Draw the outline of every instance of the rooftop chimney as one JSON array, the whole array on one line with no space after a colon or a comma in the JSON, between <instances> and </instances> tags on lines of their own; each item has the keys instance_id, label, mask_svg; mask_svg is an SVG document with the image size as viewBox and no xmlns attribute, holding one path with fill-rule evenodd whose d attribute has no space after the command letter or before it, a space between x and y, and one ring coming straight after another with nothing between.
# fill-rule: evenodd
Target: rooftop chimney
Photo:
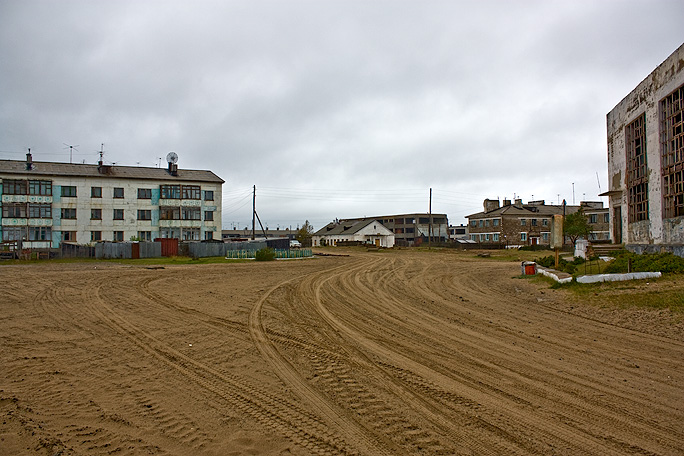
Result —
<instances>
[{"instance_id":1,"label":"rooftop chimney","mask_svg":"<svg viewBox=\"0 0 684 456\"><path fill-rule=\"evenodd\" d=\"M177 176L177 164L170 162L168 162L168 173L172 175L173 176Z\"/></svg>"},{"instance_id":2,"label":"rooftop chimney","mask_svg":"<svg viewBox=\"0 0 684 456\"><path fill-rule=\"evenodd\" d=\"M511 200L507 199L504 199L503 201L503 205L504 207L512 205L511 204Z\"/></svg>"},{"instance_id":3,"label":"rooftop chimney","mask_svg":"<svg viewBox=\"0 0 684 456\"><path fill-rule=\"evenodd\" d=\"M514 206L521 208L523 207L522 199L516 198L514 201Z\"/></svg>"},{"instance_id":4,"label":"rooftop chimney","mask_svg":"<svg viewBox=\"0 0 684 456\"><path fill-rule=\"evenodd\" d=\"M499 208L499 199L495 200L485 199L483 204L484 208L484 212L486 213L490 212Z\"/></svg>"},{"instance_id":5,"label":"rooftop chimney","mask_svg":"<svg viewBox=\"0 0 684 456\"><path fill-rule=\"evenodd\" d=\"M32 170L33 168L32 155L29 147L28 152L26 155L26 170Z\"/></svg>"}]
</instances>

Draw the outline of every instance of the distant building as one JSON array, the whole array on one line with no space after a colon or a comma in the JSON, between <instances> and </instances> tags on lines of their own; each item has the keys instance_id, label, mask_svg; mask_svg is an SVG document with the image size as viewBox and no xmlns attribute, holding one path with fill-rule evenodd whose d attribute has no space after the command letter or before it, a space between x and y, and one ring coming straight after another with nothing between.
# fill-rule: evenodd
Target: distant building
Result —
<instances>
[{"instance_id":1,"label":"distant building","mask_svg":"<svg viewBox=\"0 0 684 456\"><path fill-rule=\"evenodd\" d=\"M639 252L668 250L684 257L684 45L682 45L650 74L631 92L607 114L608 164L609 191L603 194L609 197L609 205L613 215L612 222L611 239L616 243L624 243L627 249Z\"/></svg>"},{"instance_id":2,"label":"distant building","mask_svg":"<svg viewBox=\"0 0 684 456\"><path fill-rule=\"evenodd\" d=\"M449 236L449 240L458 240L469 239L468 230L468 225L461 225L457 226L448 226Z\"/></svg>"},{"instance_id":3,"label":"distant building","mask_svg":"<svg viewBox=\"0 0 684 456\"><path fill-rule=\"evenodd\" d=\"M392 248L395 244L395 235L375 218L366 219L344 220L330 223L313 234L312 239L312 244L314 247L327 245L334 246L348 242L356 242L373 245L379 247Z\"/></svg>"},{"instance_id":4,"label":"distant building","mask_svg":"<svg viewBox=\"0 0 684 456\"><path fill-rule=\"evenodd\" d=\"M269 239L280 238L295 239L299 230L286 228L282 229L266 229L263 231L258 227L255 231L255 238L264 238ZM252 235L252 231L250 227L243 229L222 230L222 239L225 241L251 239Z\"/></svg>"},{"instance_id":5,"label":"distant building","mask_svg":"<svg viewBox=\"0 0 684 456\"><path fill-rule=\"evenodd\" d=\"M0 160L0 192L2 209L0 219L0 237L2 241L22 241L24 248L58 248L62 242L88 244L100 241L128 241L132 238L148 241L158 238L176 238L187 241L196 241L220 238L222 185L224 181L210 171L178 169L176 165L169 163L169 169L104 165L101 161L98 165L45 162L33 162L30 152L25 161Z\"/></svg>"},{"instance_id":6,"label":"distant building","mask_svg":"<svg viewBox=\"0 0 684 456\"><path fill-rule=\"evenodd\" d=\"M608 231L609 221L608 209L603 207L603 202L581 202L580 206L560 205L546 205L544 200L531 201L524 205L520 198L512 201L505 199L500 207L499 200L484 199L484 211L467 216L469 223L469 233L470 239L478 243L508 246L550 245L550 233L552 216L557 214L568 215L576 212L581 208L593 230L589 235L590 240L607 240L609 235Z\"/></svg>"},{"instance_id":7,"label":"distant building","mask_svg":"<svg viewBox=\"0 0 684 456\"><path fill-rule=\"evenodd\" d=\"M417 246L429 242L447 242L449 238L448 219L446 214L412 213L414 214L387 215L368 217L379 221L392 232L394 233L396 244L400 246ZM345 221L362 220L364 219L345 219Z\"/></svg>"}]
</instances>

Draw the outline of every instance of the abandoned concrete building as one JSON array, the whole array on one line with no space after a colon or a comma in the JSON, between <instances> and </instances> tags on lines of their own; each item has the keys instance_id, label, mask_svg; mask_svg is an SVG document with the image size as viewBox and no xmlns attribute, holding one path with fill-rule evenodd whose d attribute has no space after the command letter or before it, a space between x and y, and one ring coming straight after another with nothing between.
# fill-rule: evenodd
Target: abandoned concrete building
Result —
<instances>
[{"instance_id":1,"label":"abandoned concrete building","mask_svg":"<svg viewBox=\"0 0 684 456\"><path fill-rule=\"evenodd\" d=\"M624 244L627 249L638 252L670 251L684 257L684 43L651 73L631 92L607 114L607 143L609 191L602 195L609 196L609 205L612 215L611 241Z\"/></svg>"},{"instance_id":2,"label":"abandoned concrete building","mask_svg":"<svg viewBox=\"0 0 684 456\"><path fill-rule=\"evenodd\" d=\"M469 235L471 240L484 244L505 246L550 245L551 218L556 214L567 215L577 212L581 208L586 217L592 230L589 235L589 240L600 241L606 241L609 237L609 215L608 208L604 208L602 202L581 202L579 206L571 205L546 205L544 200L531 201L524 205L521 199L509 200L505 198L500 206L499 200L485 199L483 204L484 211L466 216L469 221Z\"/></svg>"},{"instance_id":3,"label":"abandoned concrete building","mask_svg":"<svg viewBox=\"0 0 684 456\"><path fill-rule=\"evenodd\" d=\"M448 227L449 233L449 239L453 241L469 239L468 225L461 225L463 224L457 226L453 225Z\"/></svg>"},{"instance_id":4,"label":"abandoned concrete building","mask_svg":"<svg viewBox=\"0 0 684 456\"><path fill-rule=\"evenodd\" d=\"M31 153L27 153L26 161L12 160L0 160L0 193L1 197L0 240L14 242L21 241L24 248L47 249L59 248L63 242L85 244L101 241L128 241L132 238L149 242L155 238L177 238L188 242L221 238L221 193L223 180L210 171L178 169L175 163L169 163L169 169L96 164L77 164L33 161Z\"/></svg>"}]
</instances>

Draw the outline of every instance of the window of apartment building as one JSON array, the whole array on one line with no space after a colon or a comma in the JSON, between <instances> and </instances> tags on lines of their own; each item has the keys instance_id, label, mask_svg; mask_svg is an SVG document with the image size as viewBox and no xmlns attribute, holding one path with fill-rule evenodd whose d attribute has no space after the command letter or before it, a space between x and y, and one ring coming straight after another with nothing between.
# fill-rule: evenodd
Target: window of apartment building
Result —
<instances>
[{"instance_id":1,"label":"window of apartment building","mask_svg":"<svg viewBox=\"0 0 684 456\"><path fill-rule=\"evenodd\" d=\"M486 220L485 221L485 226L488 227L489 227L490 223L490 220L488 219Z\"/></svg>"},{"instance_id":2,"label":"window of apartment building","mask_svg":"<svg viewBox=\"0 0 684 456\"><path fill-rule=\"evenodd\" d=\"M537 219L531 219L531 226L537 226Z\"/></svg>"},{"instance_id":3,"label":"window of apartment building","mask_svg":"<svg viewBox=\"0 0 684 456\"><path fill-rule=\"evenodd\" d=\"M160 220L180 220L180 207L160 207Z\"/></svg>"},{"instance_id":4,"label":"window of apartment building","mask_svg":"<svg viewBox=\"0 0 684 456\"><path fill-rule=\"evenodd\" d=\"M201 220L201 209L198 207L181 207L181 220Z\"/></svg>"},{"instance_id":5,"label":"window of apartment building","mask_svg":"<svg viewBox=\"0 0 684 456\"><path fill-rule=\"evenodd\" d=\"M138 210L137 213L137 219L140 220L151 220L151 210Z\"/></svg>"},{"instance_id":6,"label":"window of apartment building","mask_svg":"<svg viewBox=\"0 0 684 456\"><path fill-rule=\"evenodd\" d=\"M486 234L485 236L485 240L488 241L490 241L490 234Z\"/></svg>"},{"instance_id":7,"label":"window of apartment building","mask_svg":"<svg viewBox=\"0 0 684 456\"><path fill-rule=\"evenodd\" d=\"M204 239L207 240L213 240L213 232L211 231L205 231L205 234Z\"/></svg>"},{"instance_id":8,"label":"window of apartment building","mask_svg":"<svg viewBox=\"0 0 684 456\"><path fill-rule=\"evenodd\" d=\"M214 212L212 211L205 211L204 213L204 217L205 221L213 221L214 219Z\"/></svg>"},{"instance_id":9,"label":"window of apartment building","mask_svg":"<svg viewBox=\"0 0 684 456\"><path fill-rule=\"evenodd\" d=\"M610 218L609 213L604 213L603 216L603 221L604 223L608 223L610 222Z\"/></svg>"},{"instance_id":10,"label":"window of apartment building","mask_svg":"<svg viewBox=\"0 0 684 456\"><path fill-rule=\"evenodd\" d=\"M39 226L30 226L29 229L29 241L47 241L51 240L52 236L52 232L51 227Z\"/></svg>"},{"instance_id":11,"label":"window of apartment building","mask_svg":"<svg viewBox=\"0 0 684 456\"><path fill-rule=\"evenodd\" d=\"M142 241L150 242L152 239L152 235L151 231L138 231L138 233L137 235L139 240Z\"/></svg>"},{"instance_id":12,"label":"window of apartment building","mask_svg":"<svg viewBox=\"0 0 684 456\"><path fill-rule=\"evenodd\" d=\"M26 227L22 226L15 227L13 226L5 226L2 230L2 237L3 241L11 241L22 240L27 238Z\"/></svg>"},{"instance_id":13,"label":"window of apartment building","mask_svg":"<svg viewBox=\"0 0 684 456\"><path fill-rule=\"evenodd\" d=\"M168 227L170 228L161 228L160 231L160 237L163 238L180 238L180 229L178 228L174 228Z\"/></svg>"},{"instance_id":14,"label":"window of apartment building","mask_svg":"<svg viewBox=\"0 0 684 456\"><path fill-rule=\"evenodd\" d=\"M546 227L547 225L548 227L549 221L548 219L542 219L542 226Z\"/></svg>"},{"instance_id":15,"label":"window of apartment building","mask_svg":"<svg viewBox=\"0 0 684 456\"><path fill-rule=\"evenodd\" d=\"M527 241L527 233L525 232L521 232L520 235L520 240L524 242Z\"/></svg>"},{"instance_id":16,"label":"window of apartment building","mask_svg":"<svg viewBox=\"0 0 684 456\"><path fill-rule=\"evenodd\" d=\"M138 188L137 191L137 198L140 199L151 199L152 193L152 189L144 188Z\"/></svg>"},{"instance_id":17,"label":"window of apartment building","mask_svg":"<svg viewBox=\"0 0 684 456\"><path fill-rule=\"evenodd\" d=\"M482 220L478 220L478 227L483 227L484 223L484 221Z\"/></svg>"},{"instance_id":18,"label":"window of apartment building","mask_svg":"<svg viewBox=\"0 0 684 456\"><path fill-rule=\"evenodd\" d=\"M124 239L124 231L113 231L113 241L118 242L122 242Z\"/></svg>"},{"instance_id":19,"label":"window of apartment building","mask_svg":"<svg viewBox=\"0 0 684 456\"><path fill-rule=\"evenodd\" d=\"M51 209L52 209L50 204L29 203L29 218L52 218L52 213Z\"/></svg>"},{"instance_id":20,"label":"window of apartment building","mask_svg":"<svg viewBox=\"0 0 684 456\"><path fill-rule=\"evenodd\" d=\"M27 194L27 181L19 180L3 179L3 194L12 195L23 195Z\"/></svg>"},{"instance_id":21,"label":"window of apartment building","mask_svg":"<svg viewBox=\"0 0 684 456\"><path fill-rule=\"evenodd\" d=\"M480 242L484 242L485 238L485 235L484 234L480 234L479 236L479 240Z\"/></svg>"},{"instance_id":22,"label":"window of apartment building","mask_svg":"<svg viewBox=\"0 0 684 456\"><path fill-rule=\"evenodd\" d=\"M196 241L200 240L200 229L198 228L184 228L182 234L182 239L188 241Z\"/></svg>"},{"instance_id":23,"label":"window of apartment building","mask_svg":"<svg viewBox=\"0 0 684 456\"><path fill-rule=\"evenodd\" d=\"M526 219L520 219L521 225L522 226L526 226Z\"/></svg>"},{"instance_id":24,"label":"window of apartment building","mask_svg":"<svg viewBox=\"0 0 684 456\"><path fill-rule=\"evenodd\" d=\"M404 221L405 224L414 224L415 222L415 218L405 218Z\"/></svg>"},{"instance_id":25,"label":"window of apartment building","mask_svg":"<svg viewBox=\"0 0 684 456\"><path fill-rule=\"evenodd\" d=\"M52 196L52 181L34 180L30 180L28 188L29 192L29 196L30 195Z\"/></svg>"},{"instance_id":26,"label":"window of apartment building","mask_svg":"<svg viewBox=\"0 0 684 456\"><path fill-rule=\"evenodd\" d=\"M200 186L192 185L182 185L182 199L194 199L199 200L201 193Z\"/></svg>"},{"instance_id":27,"label":"window of apartment building","mask_svg":"<svg viewBox=\"0 0 684 456\"><path fill-rule=\"evenodd\" d=\"M2 218L27 218L27 207L26 203L6 203L2 205Z\"/></svg>"},{"instance_id":28,"label":"window of apartment building","mask_svg":"<svg viewBox=\"0 0 684 456\"><path fill-rule=\"evenodd\" d=\"M181 193L180 185L160 185L160 195L161 199L180 199Z\"/></svg>"},{"instance_id":29,"label":"window of apartment building","mask_svg":"<svg viewBox=\"0 0 684 456\"><path fill-rule=\"evenodd\" d=\"M590 214L589 217L589 222L590 224L594 224L598 223L598 214Z\"/></svg>"},{"instance_id":30,"label":"window of apartment building","mask_svg":"<svg viewBox=\"0 0 684 456\"><path fill-rule=\"evenodd\" d=\"M76 209L74 208L62 208L61 211L61 219L75 219L77 218L76 213Z\"/></svg>"},{"instance_id":31,"label":"window of apartment building","mask_svg":"<svg viewBox=\"0 0 684 456\"><path fill-rule=\"evenodd\" d=\"M62 231L61 234L61 240L63 241L76 242L76 231Z\"/></svg>"},{"instance_id":32,"label":"window of apartment building","mask_svg":"<svg viewBox=\"0 0 684 456\"><path fill-rule=\"evenodd\" d=\"M113 220L123 220L124 218L124 209L113 209Z\"/></svg>"},{"instance_id":33,"label":"window of apartment building","mask_svg":"<svg viewBox=\"0 0 684 456\"><path fill-rule=\"evenodd\" d=\"M477 241L478 236L475 234L471 234L470 236L471 240L476 241Z\"/></svg>"},{"instance_id":34,"label":"window of apartment building","mask_svg":"<svg viewBox=\"0 0 684 456\"><path fill-rule=\"evenodd\" d=\"M493 240L494 242L498 242L500 238L500 237L499 233L494 233L493 236Z\"/></svg>"},{"instance_id":35,"label":"window of apartment building","mask_svg":"<svg viewBox=\"0 0 684 456\"><path fill-rule=\"evenodd\" d=\"M113 190L113 198L119 199L124 198L124 188L116 187L114 187Z\"/></svg>"},{"instance_id":36,"label":"window of apartment building","mask_svg":"<svg viewBox=\"0 0 684 456\"><path fill-rule=\"evenodd\" d=\"M472 220L471 222L471 226L474 227L478 226L477 225L477 221L476 220Z\"/></svg>"},{"instance_id":37,"label":"window of apartment building","mask_svg":"<svg viewBox=\"0 0 684 456\"><path fill-rule=\"evenodd\" d=\"M546 242L550 241L549 240L549 234L548 232L544 232L543 234L542 232L542 240Z\"/></svg>"},{"instance_id":38,"label":"window of apartment building","mask_svg":"<svg viewBox=\"0 0 684 456\"><path fill-rule=\"evenodd\" d=\"M500 219L493 219L492 221L492 225L495 226L499 226L500 222Z\"/></svg>"},{"instance_id":39,"label":"window of apartment building","mask_svg":"<svg viewBox=\"0 0 684 456\"><path fill-rule=\"evenodd\" d=\"M207 201L214 201L214 191L206 190L204 192L204 200Z\"/></svg>"},{"instance_id":40,"label":"window of apartment building","mask_svg":"<svg viewBox=\"0 0 684 456\"><path fill-rule=\"evenodd\" d=\"M684 216L684 84L660 101L661 170L663 185L663 218L669 218Z\"/></svg>"},{"instance_id":41,"label":"window of apartment building","mask_svg":"<svg viewBox=\"0 0 684 456\"><path fill-rule=\"evenodd\" d=\"M102 187L91 187L91 198L102 198Z\"/></svg>"},{"instance_id":42,"label":"window of apartment building","mask_svg":"<svg viewBox=\"0 0 684 456\"><path fill-rule=\"evenodd\" d=\"M91 209L91 220L102 220L102 209Z\"/></svg>"},{"instance_id":43,"label":"window of apartment building","mask_svg":"<svg viewBox=\"0 0 684 456\"><path fill-rule=\"evenodd\" d=\"M419 224L428 224L430 223L430 219L427 217L419 217Z\"/></svg>"},{"instance_id":44,"label":"window of apartment building","mask_svg":"<svg viewBox=\"0 0 684 456\"><path fill-rule=\"evenodd\" d=\"M90 232L91 236L91 242L100 241L102 240L101 231L92 231Z\"/></svg>"},{"instance_id":45,"label":"window of apartment building","mask_svg":"<svg viewBox=\"0 0 684 456\"><path fill-rule=\"evenodd\" d=\"M61 197L76 197L77 193L76 186L62 186L61 189Z\"/></svg>"},{"instance_id":46,"label":"window of apartment building","mask_svg":"<svg viewBox=\"0 0 684 456\"><path fill-rule=\"evenodd\" d=\"M405 233L409 234L413 234L415 231L414 227L408 227L406 228L405 229Z\"/></svg>"},{"instance_id":47,"label":"window of apartment building","mask_svg":"<svg viewBox=\"0 0 684 456\"><path fill-rule=\"evenodd\" d=\"M625 134L627 169L628 207L628 218L630 223L648 219L648 174L646 148L645 113L625 127Z\"/></svg>"}]
</instances>

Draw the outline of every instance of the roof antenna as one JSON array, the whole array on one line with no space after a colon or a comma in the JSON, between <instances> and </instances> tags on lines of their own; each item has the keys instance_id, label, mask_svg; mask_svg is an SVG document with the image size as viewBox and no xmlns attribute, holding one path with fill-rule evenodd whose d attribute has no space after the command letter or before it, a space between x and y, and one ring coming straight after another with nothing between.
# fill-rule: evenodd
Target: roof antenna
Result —
<instances>
[{"instance_id":1,"label":"roof antenna","mask_svg":"<svg viewBox=\"0 0 684 456\"><path fill-rule=\"evenodd\" d=\"M98 166L102 167L103 163L104 147L104 143L101 143L101 149L99 152L99 157Z\"/></svg>"},{"instance_id":2,"label":"roof antenna","mask_svg":"<svg viewBox=\"0 0 684 456\"><path fill-rule=\"evenodd\" d=\"M72 162L73 155L73 151L74 149L78 152L80 152L76 148L80 146L78 145L71 145L64 143L63 143L66 147L62 149L66 149L68 147L70 151L70 164L74 162Z\"/></svg>"}]
</instances>

